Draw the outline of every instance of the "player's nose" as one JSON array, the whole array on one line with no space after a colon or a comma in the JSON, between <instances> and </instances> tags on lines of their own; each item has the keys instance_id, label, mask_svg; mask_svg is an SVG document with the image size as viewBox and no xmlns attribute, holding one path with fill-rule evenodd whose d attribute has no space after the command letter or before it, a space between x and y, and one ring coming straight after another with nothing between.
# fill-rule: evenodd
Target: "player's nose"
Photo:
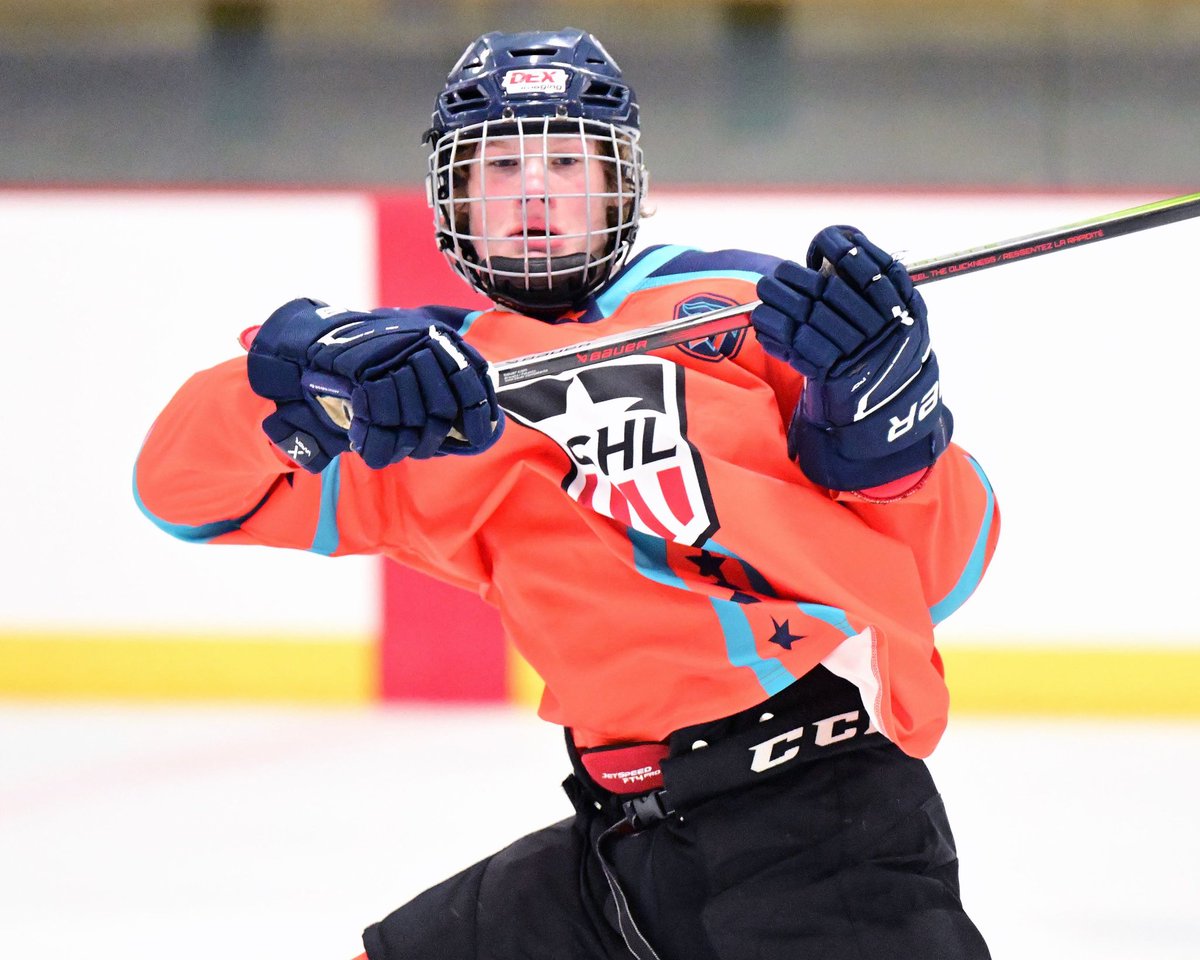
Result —
<instances>
[{"instance_id":1,"label":"player's nose","mask_svg":"<svg viewBox=\"0 0 1200 960\"><path fill-rule=\"evenodd\" d=\"M524 176L524 197L527 202L549 202L546 169L543 160L539 157L531 157L526 160Z\"/></svg>"}]
</instances>

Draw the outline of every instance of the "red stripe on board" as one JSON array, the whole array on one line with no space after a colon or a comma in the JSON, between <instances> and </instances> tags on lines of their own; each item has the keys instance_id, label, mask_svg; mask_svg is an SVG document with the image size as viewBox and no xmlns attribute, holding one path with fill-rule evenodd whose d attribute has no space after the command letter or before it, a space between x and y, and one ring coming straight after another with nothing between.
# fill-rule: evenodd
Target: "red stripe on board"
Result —
<instances>
[{"instance_id":1,"label":"red stripe on board","mask_svg":"<svg viewBox=\"0 0 1200 960\"><path fill-rule=\"evenodd\" d=\"M507 698L507 654L498 614L475 595L388 561L383 561L383 627L379 653L381 696L387 700L464 701L493 701ZM431 211L422 195L412 191L376 195L378 304L393 306L417 306L427 304L453 304L474 309L485 307L488 302L474 292L453 272L435 245Z\"/></svg>"},{"instance_id":2,"label":"red stripe on board","mask_svg":"<svg viewBox=\"0 0 1200 960\"><path fill-rule=\"evenodd\" d=\"M489 702L507 699L507 659L504 639L497 612L472 594L390 561L383 560L384 612L380 654L380 691L383 699L449 702Z\"/></svg>"},{"instance_id":3,"label":"red stripe on board","mask_svg":"<svg viewBox=\"0 0 1200 960\"><path fill-rule=\"evenodd\" d=\"M483 309L490 305L486 298L472 290L452 269L436 245L432 212L423 194L411 191L378 194L374 197L377 221L378 255L378 297L380 305L405 307L433 304L450 304L469 309Z\"/></svg>"}]
</instances>

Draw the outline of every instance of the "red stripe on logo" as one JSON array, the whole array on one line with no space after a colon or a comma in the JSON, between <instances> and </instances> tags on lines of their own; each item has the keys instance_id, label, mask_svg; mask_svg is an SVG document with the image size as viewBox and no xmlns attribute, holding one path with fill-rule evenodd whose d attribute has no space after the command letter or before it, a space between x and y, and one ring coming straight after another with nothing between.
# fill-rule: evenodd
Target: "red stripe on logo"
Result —
<instances>
[{"instance_id":1,"label":"red stripe on logo","mask_svg":"<svg viewBox=\"0 0 1200 960\"><path fill-rule=\"evenodd\" d=\"M595 474L585 474L584 480L584 484L578 497L576 498L578 502L594 507L594 496L597 485Z\"/></svg>"},{"instance_id":2,"label":"red stripe on logo","mask_svg":"<svg viewBox=\"0 0 1200 960\"><path fill-rule=\"evenodd\" d=\"M673 534L655 515L645 502L634 481L630 480L619 485L620 491L634 507L639 516L653 532L662 538L668 540L673 539Z\"/></svg>"},{"instance_id":3,"label":"red stripe on logo","mask_svg":"<svg viewBox=\"0 0 1200 960\"><path fill-rule=\"evenodd\" d=\"M610 487L610 514L612 518L626 525L630 525L630 513L629 504L619 488L614 485Z\"/></svg>"},{"instance_id":4,"label":"red stripe on logo","mask_svg":"<svg viewBox=\"0 0 1200 960\"><path fill-rule=\"evenodd\" d=\"M687 494L683 473L681 467L674 467L658 473L659 483L666 501L676 518L685 526L694 519L694 512Z\"/></svg>"}]
</instances>

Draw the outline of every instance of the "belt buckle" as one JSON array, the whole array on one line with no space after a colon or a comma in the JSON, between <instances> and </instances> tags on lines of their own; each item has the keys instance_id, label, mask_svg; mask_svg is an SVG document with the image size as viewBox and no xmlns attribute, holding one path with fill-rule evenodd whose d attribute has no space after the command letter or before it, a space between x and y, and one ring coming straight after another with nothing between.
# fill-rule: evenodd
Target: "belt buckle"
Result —
<instances>
[{"instance_id":1,"label":"belt buckle","mask_svg":"<svg viewBox=\"0 0 1200 960\"><path fill-rule=\"evenodd\" d=\"M667 791L663 788L621 803L626 820L637 831L654 823L668 819L675 812L667 800Z\"/></svg>"}]
</instances>

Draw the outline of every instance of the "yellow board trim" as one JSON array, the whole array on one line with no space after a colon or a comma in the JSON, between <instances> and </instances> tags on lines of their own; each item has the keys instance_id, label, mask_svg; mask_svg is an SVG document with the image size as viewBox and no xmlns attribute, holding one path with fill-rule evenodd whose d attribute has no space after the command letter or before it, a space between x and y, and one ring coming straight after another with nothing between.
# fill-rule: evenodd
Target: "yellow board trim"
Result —
<instances>
[{"instance_id":1,"label":"yellow board trim","mask_svg":"<svg viewBox=\"0 0 1200 960\"><path fill-rule=\"evenodd\" d=\"M952 644L941 648L949 687L952 715L1102 717L1200 718L1200 642L1192 646L1135 648L1112 646L998 645ZM541 681L519 654L510 650L510 694L516 702L536 707L541 693Z\"/></svg>"},{"instance_id":2,"label":"yellow board trim","mask_svg":"<svg viewBox=\"0 0 1200 960\"><path fill-rule=\"evenodd\" d=\"M508 658L507 686L509 699L516 704L534 709L539 706L544 684L540 677L511 643L507 644Z\"/></svg>"},{"instance_id":3,"label":"yellow board trim","mask_svg":"<svg viewBox=\"0 0 1200 960\"><path fill-rule=\"evenodd\" d=\"M375 642L369 637L299 639L258 635L103 634L32 632L0 634L0 696L55 698L143 700L228 700L266 702L363 703L378 699L378 672ZM955 643L942 647L954 715L1200 718L1200 644L1164 647L967 644ZM539 702L543 684L524 659L509 646L508 694L511 701L532 708Z\"/></svg>"},{"instance_id":4,"label":"yellow board trim","mask_svg":"<svg viewBox=\"0 0 1200 960\"><path fill-rule=\"evenodd\" d=\"M941 648L954 715L1036 715L1076 717L1200 718L1200 646L1163 647L1067 646L979 646L954 644Z\"/></svg>"},{"instance_id":5,"label":"yellow board trim","mask_svg":"<svg viewBox=\"0 0 1200 960\"><path fill-rule=\"evenodd\" d=\"M368 638L298 640L293 637L131 634L105 635L63 633L0 634L0 695L22 697L139 700L220 700L319 703L361 703L377 698L375 644Z\"/></svg>"}]
</instances>

